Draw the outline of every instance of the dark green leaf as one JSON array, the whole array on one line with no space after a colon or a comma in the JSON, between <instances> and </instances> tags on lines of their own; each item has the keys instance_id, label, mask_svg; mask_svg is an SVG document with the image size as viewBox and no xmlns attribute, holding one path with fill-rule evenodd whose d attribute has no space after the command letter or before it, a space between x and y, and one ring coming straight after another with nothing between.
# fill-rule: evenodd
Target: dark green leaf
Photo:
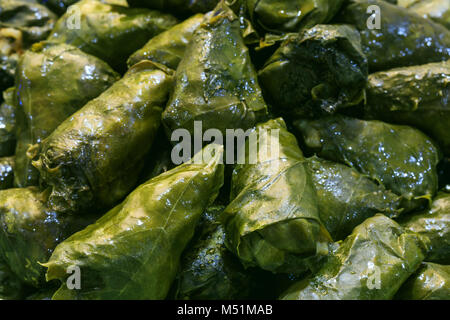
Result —
<instances>
[{"instance_id":1,"label":"dark green leaf","mask_svg":"<svg viewBox=\"0 0 450 320\"><path fill-rule=\"evenodd\" d=\"M406 231L394 221L383 215L379 214L366 220L362 224L355 228L351 235L343 241L335 251L331 253L328 259L318 272L313 276L295 284L282 295L280 299L289 300L379 300L392 299L404 281L418 268L424 257L422 244L416 234Z\"/></svg>"},{"instance_id":2,"label":"dark green leaf","mask_svg":"<svg viewBox=\"0 0 450 320\"><path fill-rule=\"evenodd\" d=\"M416 66L392 69L392 70L370 74L367 89L367 95L366 116L395 123L406 124L417 127L427 133L441 146L444 153L450 155L450 132L449 128L450 120L450 60L447 61Z\"/></svg>"},{"instance_id":3,"label":"dark green leaf","mask_svg":"<svg viewBox=\"0 0 450 320\"><path fill-rule=\"evenodd\" d=\"M282 113L302 115L308 115L325 111L331 113L341 108L355 105L362 101L368 73L367 60L361 49L359 33L353 27L346 25L318 25L310 29L306 30L299 34L292 34L282 43L280 47L269 59L259 73L259 77L262 87L268 95L274 106L281 108Z\"/></svg>"},{"instance_id":4,"label":"dark green leaf","mask_svg":"<svg viewBox=\"0 0 450 320\"><path fill-rule=\"evenodd\" d=\"M350 0L348 5L337 17L340 22L352 24L360 31L363 50L368 59L370 72L378 71L398 67L416 65L446 60L450 58L450 31L441 25L419 16L403 8L393 5L381 0ZM368 6L377 5L380 9L380 29L374 28L368 28L368 20L373 12L367 13Z\"/></svg>"},{"instance_id":5,"label":"dark green leaf","mask_svg":"<svg viewBox=\"0 0 450 320\"><path fill-rule=\"evenodd\" d=\"M232 299L246 298L248 293L249 283L249 274L246 273L240 263L225 246L225 233L223 228L218 221L219 216L225 208L222 206L214 206L207 209L202 217L198 232L191 247L183 256L177 289L177 299L201 300L208 299L218 300L223 299L227 300Z\"/></svg>"},{"instance_id":6,"label":"dark green leaf","mask_svg":"<svg viewBox=\"0 0 450 320\"><path fill-rule=\"evenodd\" d=\"M345 165L321 159L316 157L307 158L307 163L312 175L312 179L316 190L319 210L321 220L334 240L342 240L351 233L354 228L368 218L378 213L383 213L389 217L395 217L401 212L398 208L400 203L400 197L378 185L373 181L356 170Z\"/></svg>"},{"instance_id":7,"label":"dark green leaf","mask_svg":"<svg viewBox=\"0 0 450 320\"><path fill-rule=\"evenodd\" d=\"M338 115L333 117L328 117L317 120L298 120L294 124L303 137L305 144L323 158L343 163L355 168L362 173L377 181L386 188L403 197L402 207L409 210L421 204L427 199L431 201L437 190L438 183L437 178L437 166L440 157L438 149L432 141L420 131L407 126L392 125L379 121L365 121Z\"/></svg>"},{"instance_id":8,"label":"dark green leaf","mask_svg":"<svg viewBox=\"0 0 450 320\"><path fill-rule=\"evenodd\" d=\"M199 152L192 160L150 180L137 188L120 204L111 210L94 224L75 234L58 246L46 266L48 268L47 279L60 279L63 283L53 299L164 299L176 275L181 254L194 234L195 227L206 207L212 204L223 182L223 166L220 162L223 155L223 148L216 145L209 145L202 152L206 154L216 152L208 162L204 162L205 157ZM72 266L78 266L81 271L81 290L69 290L64 280L68 277L66 270Z\"/></svg>"},{"instance_id":9,"label":"dark green leaf","mask_svg":"<svg viewBox=\"0 0 450 320\"><path fill-rule=\"evenodd\" d=\"M30 148L29 153L34 156L33 165L39 170L42 180L53 188L49 200L51 207L59 211L76 211L92 207L101 208L110 208L130 192L136 185L139 174L144 164L143 160L150 148L160 125L161 112L166 102L173 80L170 70L160 65L147 61L143 61L129 70L122 79L115 83L98 97L92 100L60 125L53 133L40 143Z\"/></svg>"}]
</instances>

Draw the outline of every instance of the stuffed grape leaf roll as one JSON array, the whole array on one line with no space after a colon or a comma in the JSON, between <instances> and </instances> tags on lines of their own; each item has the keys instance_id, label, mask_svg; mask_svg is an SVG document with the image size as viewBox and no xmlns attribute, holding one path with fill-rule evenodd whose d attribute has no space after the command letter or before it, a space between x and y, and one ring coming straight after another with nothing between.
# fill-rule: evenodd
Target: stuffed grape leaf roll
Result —
<instances>
[{"instance_id":1,"label":"stuffed grape leaf roll","mask_svg":"<svg viewBox=\"0 0 450 320\"><path fill-rule=\"evenodd\" d=\"M407 126L393 125L376 120L366 121L339 115L313 120L297 120L294 124L302 136L306 146L323 158L347 164L373 179L402 198L401 206L408 211L422 204L426 198L430 201L437 191L438 184L437 167L441 155L437 146L428 137L418 130Z\"/></svg>"},{"instance_id":2,"label":"stuffed grape leaf roll","mask_svg":"<svg viewBox=\"0 0 450 320\"><path fill-rule=\"evenodd\" d=\"M223 227L219 222L220 214L224 211L225 206L213 206L208 208L203 215L198 228L198 233L189 249L183 254L177 287L176 299L201 300L208 299L219 300L242 299L247 297L250 279L250 275L245 271L238 259L225 247L225 232Z\"/></svg>"},{"instance_id":3,"label":"stuffed grape leaf roll","mask_svg":"<svg viewBox=\"0 0 450 320\"><path fill-rule=\"evenodd\" d=\"M214 128L220 130L224 133L226 129L240 128L244 130L253 126L259 121L263 120L267 114L267 107L262 97L255 70L251 62L248 49L245 45L241 31L239 19L228 6L221 2L195 32L177 69L175 87L163 115L163 122L170 135L173 130L180 128L186 129L193 133L194 121L202 121L203 130Z\"/></svg>"},{"instance_id":4,"label":"stuffed grape leaf roll","mask_svg":"<svg viewBox=\"0 0 450 320\"><path fill-rule=\"evenodd\" d=\"M34 156L33 164L39 171L42 180L52 188L48 205L61 212L74 212L95 206L98 209L109 209L120 201L135 187L144 162L144 158L150 149L160 125L161 112L165 105L173 80L172 71L149 61L142 61L129 70L122 79L115 83L98 97L92 100L56 128L53 133L40 143L33 146L29 151L30 156Z\"/></svg>"},{"instance_id":5,"label":"stuffed grape leaf roll","mask_svg":"<svg viewBox=\"0 0 450 320\"><path fill-rule=\"evenodd\" d=\"M428 253L425 261L427 261L445 264L450 264L450 193L443 192L441 191L433 200L431 207L423 211L415 213L411 215L407 215L399 220L403 227L416 233L423 237L425 242L428 244Z\"/></svg>"},{"instance_id":6,"label":"stuffed grape leaf roll","mask_svg":"<svg viewBox=\"0 0 450 320\"><path fill-rule=\"evenodd\" d=\"M182 252L192 238L195 228L205 209L214 201L223 182L224 165L220 163L223 156L223 147L211 143L189 161L146 182L130 193L122 203L112 209L96 222L85 229L73 235L57 247L47 263L47 280L60 279L63 283L52 299L164 299L177 273ZM72 266L79 266L84 285L78 290L68 290L65 280L68 276L66 270Z\"/></svg>"},{"instance_id":7,"label":"stuffed grape leaf roll","mask_svg":"<svg viewBox=\"0 0 450 320\"><path fill-rule=\"evenodd\" d=\"M315 255L320 244L331 241L331 237L324 227L320 219L317 203L317 198L312 178L305 159L297 144L296 138L287 131L284 121L280 118L257 125L250 135L245 147L250 151L245 154L245 163L235 165L232 177L231 196L231 202L226 208L222 215L222 219L227 236L226 241L227 247L238 256L245 267L257 266L268 271L283 273L300 273L308 268L306 259ZM253 152L251 145L259 145L259 150ZM252 156L257 158L252 161Z\"/></svg>"},{"instance_id":8,"label":"stuffed grape leaf roll","mask_svg":"<svg viewBox=\"0 0 450 320\"><path fill-rule=\"evenodd\" d=\"M269 97L272 104L281 109L284 113L308 116L324 112L333 113L339 109L357 104L362 101L368 74L367 60L362 50L358 31L353 27L346 25L317 25L298 34L291 34L268 60L259 74L259 79L262 87Z\"/></svg>"},{"instance_id":9,"label":"stuffed grape leaf roll","mask_svg":"<svg viewBox=\"0 0 450 320\"><path fill-rule=\"evenodd\" d=\"M411 276L402 286L396 295L396 299L409 300L450 300L450 265L441 265L433 263L423 263L414 275Z\"/></svg>"},{"instance_id":10,"label":"stuffed grape leaf roll","mask_svg":"<svg viewBox=\"0 0 450 320\"><path fill-rule=\"evenodd\" d=\"M68 12L61 17L57 22L48 40L70 44L105 61L116 70L121 72L126 70L126 59L135 51L140 48L151 38L162 32L167 30L176 24L179 21L171 15L152 10L135 8L132 9L127 7L104 3L93 0L82 0L72 6L70 10L76 10L80 13L79 22L79 26L74 25L73 12Z\"/></svg>"},{"instance_id":11,"label":"stuffed grape leaf roll","mask_svg":"<svg viewBox=\"0 0 450 320\"><path fill-rule=\"evenodd\" d=\"M369 76L367 88L367 103L365 107L366 118L382 119L388 122L411 125L422 130L437 142L445 154L450 155L450 133L449 129L450 121L450 60L442 62L432 63L424 65L400 68L374 73Z\"/></svg>"},{"instance_id":12,"label":"stuffed grape leaf roll","mask_svg":"<svg viewBox=\"0 0 450 320\"><path fill-rule=\"evenodd\" d=\"M3 96L4 102L0 106L0 157L13 155L16 143L15 133L16 129L16 109L14 105L14 88L12 87L3 92Z\"/></svg>"},{"instance_id":13,"label":"stuffed grape leaf roll","mask_svg":"<svg viewBox=\"0 0 450 320\"><path fill-rule=\"evenodd\" d=\"M16 153L15 187L24 187L38 184L38 174L27 155L27 151L30 145L40 142L45 138L63 121L90 100L96 97L116 81L119 75L115 72L104 62L93 56L87 54L72 46L48 42L41 42L36 44L22 56L17 67L15 92L16 124L16 134L17 140Z\"/></svg>"},{"instance_id":14,"label":"stuffed grape leaf roll","mask_svg":"<svg viewBox=\"0 0 450 320\"><path fill-rule=\"evenodd\" d=\"M400 203L400 197L388 190L385 190L382 185L378 185L372 180L354 169L342 164L318 158L315 156L307 159L307 164L310 170L317 195L318 207L321 220L335 241L342 240L351 233L354 228L368 218L378 213L383 213L390 218L397 217L401 211L399 207Z\"/></svg>"},{"instance_id":15,"label":"stuffed grape leaf roll","mask_svg":"<svg viewBox=\"0 0 450 320\"><path fill-rule=\"evenodd\" d=\"M398 223L381 214L367 219L353 230L352 234L341 243L328 255L327 260L316 274L291 286L286 292L281 295L281 299L286 300L385 300L392 299L400 287L419 266L424 257L423 250L423 244L415 233L404 230Z\"/></svg>"},{"instance_id":16,"label":"stuffed grape leaf roll","mask_svg":"<svg viewBox=\"0 0 450 320\"><path fill-rule=\"evenodd\" d=\"M370 72L386 70L397 67L416 65L442 61L450 59L450 31L441 25L420 16L401 7L379 0L348 0L349 4L337 16L338 21L354 25L360 32L363 51L368 59ZM367 14L368 8L374 5L379 6L380 12L372 13L374 22L379 19L379 26L375 24L369 28L368 19L370 23L371 12Z\"/></svg>"},{"instance_id":17,"label":"stuffed grape leaf roll","mask_svg":"<svg viewBox=\"0 0 450 320\"><path fill-rule=\"evenodd\" d=\"M47 261L56 245L75 232L92 222L92 215L88 214L80 216L63 215L46 207L48 191L41 192L37 187L28 187L26 188L14 188L0 191L0 254L19 279L29 285L36 287L41 286L44 282L45 268L38 263Z\"/></svg>"},{"instance_id":18,"label":"stuffed grape leaf roll","mask_svg":"<svg viewBox=\"0 0 450 320\"><path fill-rule=\"evenodd\" d=\"M143 60L148 60L162 64L172 69L176 70L179 63L183 57L185 50L191 39L195 30L199 27L204 18L204 14L197 14L150 39L142 48L138 50L129 57L127 63L129 67Z\"/></svg>"}]
</instances>

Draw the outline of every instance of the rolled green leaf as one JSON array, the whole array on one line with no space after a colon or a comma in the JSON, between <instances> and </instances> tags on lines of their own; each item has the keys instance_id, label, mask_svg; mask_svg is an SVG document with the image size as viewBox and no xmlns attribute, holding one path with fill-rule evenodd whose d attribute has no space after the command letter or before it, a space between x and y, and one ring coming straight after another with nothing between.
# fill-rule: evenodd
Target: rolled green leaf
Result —
<instances>
[{"instance_id":1,"label":"rolled green leaf","mask_svg":"<svg viewBox=\"0 0 450 320\"><path fill-rule=\"evenodd\" d=\"M16 143L15 130L16 132L16 109L14 105L14 88L12 87L3 92L3 96L4 102L0 106L0 157L9 156L13 155Z\"/></svg>"},{"instance_id":2,"label":"rolled green leaf","mask_svg":"<svg viewBox=\"0 0 450 320\"><path fill-rule=\"evenodd\" d=\"M343 0L243 0L246 4L249 15L253 23L265 30L273 32L294 32L298 31L302 28L310 28L317 24L326 23L331 20L338 11L344 2Z\"/></svg>"},{"instance_id":3,"label":"rolled green leaf","mask_svg":"<svg viewBox=\"0 0 450 320\"><path fill-rule=\"evenodd\" d=\"M143 60L150 60L154 62L160 63L172 69L176 70L179 63L183 57L187 46L192 38L194 32L200 25L204 18L204 14L197 14L174 26L168 30L159 34L148 41L142 48L138 50L129 57L127 63L129 67Z\"/></svg>"},{"instance_id":4,"label":"rolled green leaf","mask_svg":"<svg viewBox=\"0 0 450 320\"><path fill-rule=\"evenodd\" d=\"M434 262L444 264L450 264L450 193L439 192L437 196L434 198L430 208L421 212L406 216L401 219L400 222L404 228L417 233L424 238L424 240L428 245L428 255L427 253L426 261Z\"/></svg>"},{"instance_id":5,"label":"rolled green leaf","mask_svg":"<svg viewBox=\"0 0 450 320\"><path fill-rule=\"evenodd\" d=\"M27 155L27 151L30 145L40 142L45 138L63 121L90 100L96 97L118 79L119 75L115 72L104 62L93 56L87 54L72 46L48 42L41 42L36 44L22 56L17 67L15 93L17 142L16 151L15 187L24 187L38 184L38 174Z\"/></svg>"},{"instance_id":6,"label":"rolled green leaf","mask_svg":"<svg viewBox=\"0 0 450 320\"><path fill-rule=\"evenodd\" d=\"M315 120L301 120L295 121L294 125L299 131L303 137L305 144L321 157L330 160L347 164L380 183L387 189L402 197L402 207L408 211L424 203L426 198L430 201L437 191L438 184L436 167L440 159L439 149L428 137L418 130L407 126L393 125L378 121L366 121L348 117L338 115Z\"/></svg>"},{"instance_id":7,"label":"rolled green leaf","mask_svg":"<svg viewBox=\"0 0 450 320\"><path fill-rule=\"evenodd\" d=\"M4 157L0 158L0 190L5 189L12 188L13 186L14 174L14 158L13 156L11 157Z\"/></svg>"},{"instance_id":8,"label":"rolled green leaf","mask_svg":"<svg viewBox=\"0 0 450 320\"><path fill-rule=\"evenodd\" d=\"M423 263L416 273L407 280L400 289L396 296L396 299L409 300L450 300L450 265L442 265L431 263Z\"/></svg>"},{"instance_id":9,"label":"rolled green leaf","mask_svg":"<svg viewBox=\"0 0 450 320\"><path fill-rule=\"evenodd\" d=\"M376 216L369 218L355 228L351 235L342 242L329 256L327 260L316 274L291 286L280 298L284 300L385 300L392 299L400 287L419 266L423 259L423 245L416 234L405 230L393 220L381 214L377 214Z\"/></svg>"},{"instance_id":10,"label":"rolled green leaf","mask_svg":"<svg viewBox=\"0 0 450 320\"><path fill-rule=\"evenodd\" d=\"M172 15L146 9L133 9L117 5L108 4L93 0L83 0L74 4L57 22L48 40L70 44L105 61L116 70L121 72L126 70L126 61L130 54L140 48L151 38L175 25L179 21ZM74 18L74 14L79 14L79 22Z\"/></svg>"},{"instance_id":11,"label":"rolled green leaf","mask_svg":"<svg viewBox=\"0 0 450 320\"><path fill-rule=\"evenodd\" d=\"M216 145L208 145L190 161L152 179L138 187L120 204L111 210L95 223L73 235L57 247L48 263L44 264L47 268L47 280L60 279L63 283L52 299L164 299L176 275L182 252L192 238L196 225L207 206L211 205L223 183L223 164L220 164L224 149ZM80 290L69 290L66 284L67 269L74 266L80 267L81 286ZM205 154L209 155L209 161L205 159Z\"/></svg>"},{"instance_id":12,"label":"rolled green leaf","mask_svg":"<svg viewBox=\"0 0 450 320\"><path fill-rule=\"evenodd\" d=\"M417 66L398 68L371 74L367 86L367 104L365 108L366 117L371 118L382 119L388 122L411 125L424 131L440 145L445 154L450 155L450 133L448 127L450 123L450 60L443 62L433 63Z\"/></svg>"},{"instance_id":13,"label":"rolled green leaf","mask_svg":"<svg viewBox=\"0 0 450 320\"><path fill-rule=\"evenodd\" d=\"M194 121L202 121L203 130L214 128L220 130L224 133L226 129L240 128L245 129L250 128L267 115L267 107L262 97L255 70L251 62L248 50L244 43L243 37L241 33L239 19L230 8L221 2L214 11L201 25L195 32L177 69L175 89L163 114L163 122L169 134L176 129L181 128L188 129L193 135Z\"/></svg>"},{"instance_id":14,"label":"rolled green leaf","mask_svg":"<svg viewBox=\"0 0 450 320\"><path fill-rule=\"evenodd\" d=\"M177 299L200 300L220 300L241 299L246 298L249 290L250 275L245 272L239 261L225 246L225 232L223 227L219 222L219 216L224 210L225 206L212 206L206 210L199 225L198 235L195 236L191 247L183 255L177 288Z\"/></svg>"},{"instance_id":15,"label":"rolled green leaf","mask_svg":"<svg viewBox=\"0 0 450 320\"><path fill-rule=\"evenodd\" d=\"M354 25L360 32L363 51L368 59L370 72L374 72L399 67L423 64L442 61L450 59L450 31L443 26L420 16L406 9L381 0L349 0L349 5L343 9L337 17L338 21ZM379 7L379 12L367 9L374 5Z\"/></svg>"},{"instance_id":16,"label":"rolled green leaf","mask_svg":"<svg viewBox=\"0 0 450 320\"><path fill-rule=\"evenodd\" d=\"M268 60L258 75L263 89L268 95L273 105L281 109L285 113L305 116L312 115L322 112L334 113L336 110L357 104L362 101L368 73L367 60L361 48L359 32L354 28L347 25L317 25L298 34L291 34Z\"/></svg>"},{"instance_id":17,"label":"rolled green leaf","mask_svg":"<svg viewBox=\"0 0 450 320\"><path fill-rule=\"evenodd\" d=\"M26 188L15 188L0 191L0 254L14 273L18 276L20 280L30 285L38 287L44 283L45 269L38 263L47 261L56 245L75 232L92 222L92 216L88 215L74 217L69 215L62 215L46 208L47 192L40 192L36 186Z\"/></svg>"},{"instance_id":18,"label":"rolled green leaf","mask_svg":"<svg viewBox=\"0 0 450 320\"><path fill-rule=\"evenodd\" d=\"M38 169L42 180L53 189L48 200L50 207L60 212L77 211L93 207L100 209L110 208L125 197L136 185L139 175L144 164L143 160L150 148L157 133L163 108L168 98L168 94L173 82L172 72L166 68L148 61L143 61L129 70L122 79L115 83L98 97L89 102L77 112L67 119L49 136L39 144L34 145L29 151L29 155L34 157L33 165Z\"/></svg>"},{"instance_id":19,"label":"rolled green leaf","mask_svg":"<svg viewBox=\"0 0 450 320\"><path fill-rule=\"evenodd\" d=\"M237 255L245 267L258 266L263 269L274 272L299 273L305 270L307 266L304 259L315 255L320 243L331 241L330 236L321 223L313 181L305 160L294 136L287 131L284 121L280 118L256 126L246 144L246 149L250 151L245 155L245 163L236 165L233 173L231 191L231 202L226 208L222 216L227 236L226 243L227 247ZM254 165L251 157L255 155L250 146L257 144L259 148Z\"/></svg>"},{"instance_id":20,"label":"rolled green leaf","mask_svg":"<svg viewBox=\"0 0 450 320\"><path fill-rule=\"evenodd\" d=\"M6 28L18 30L20 33L21 44L23 49L30 47L33 43L44 40L50 33L54 26L57 19L56 15L46 7L34 1L26 0L2 0L0 14L0 28Z\"/></svg>"},{"instance_id":21,"label":"rolled green leaf","mask_svg":"<svg viewBox=\"0 0 450 320\"><path fill-rule=\"evenodd\" d=\"M397 217L401 211L399 208L400 202L400 197L376 183L356 170L345 165L334 162L321 159L317 157L307 158L307 164L311 172L313 182L316 190L319 210L321 220L334 240L342 240L352 232L354 228L368 218L373 216L377 213L383 213L390 218Z\"/></svg>"}]
</instances>

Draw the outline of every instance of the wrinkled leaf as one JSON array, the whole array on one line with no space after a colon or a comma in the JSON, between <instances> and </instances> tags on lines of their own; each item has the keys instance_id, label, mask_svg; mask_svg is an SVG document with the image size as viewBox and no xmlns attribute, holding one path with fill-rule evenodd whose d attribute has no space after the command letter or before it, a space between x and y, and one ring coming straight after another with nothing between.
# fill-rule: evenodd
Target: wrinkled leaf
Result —
<instances>
[{"instance_id":1,"label":"wrinkled leaf","mask_svg":"<svg viewBox=\"0 0 450 320\"><path fill-rule=\"evenodd\" d=\"M440 157L438 148L428 137L418 130L407 126L393 125L378 121L366 121L339 115L315 120L297 120L294 125L300 132L307 146L323 158L347 164L375 180L385 187L403 198L402 205L407 211L419 205L426 199L430 200L436 193L438 184L437 177L437 166Z\"/></svg>"},{"instance_id":2,"label":"wrinkled leaf","mask_svg":"<svg viewBox=\"0 0 450 320\"><path fill-rule=\"evenodd\" d=\"M300 273L307 267L302 258L306 258L316 255L317 243L331 241L329 234L321 224L313 182L305 160L294 136L287 131L284 121L279 118L256 126L255 130L250 136L246 144L246 150L250 148L250 144L256 145L255 139L260 147L257 153L256 163L251 163L252 150L245 154L245 163L236 165L233 174L231 192L231 202L226 208L222 216L227 236L226 246L238 256L245 267L258 266L263 269L275 272ZM265 148L271 152L264 152Z\"/></svg>"},{"instance_id":3,"label":"wrinkled leaf","mask_svg":"<svg viewBox=\"0 0 450 320\"><path fill-rule=\"evenodd\" d=\"M418 267L424 258L422 244L416 234L406 231L394 221L383 215L377 214L376 216L369 218L355 228L351 235L342 242L330 255L325 263L315 275L295 284L280 297L284 300L383 300L392 299L399 288Z\"/></svg>"},{"instance_id":4,"label":"wrinkled leaf","mask_svg":"<svg viewBox=\"0 0 450 320\"><path fill-rule=\"evenodd\" d=\"M178 128L184 128L193 133L194 121L202 121L203 130L214 128L223 132L227 129L238 128L247 129L266 117L267 107L262 97L255 70L250 60L248 50L244 43L240 28L239 18L225 4L220 3L210 16L196 31L177 69L175 89L163 114L163 122L169 133Z\"/></svg>"},{"instance_id":5,"label":"wrinkled leaf","mask_svg":"<svg viewBox=\"0 0 450 320\"><path fill-rule=\"evenodd\" d=\"M30 148L29 153L34 156L33 164L39 171L42 180L53 188L48 203L53 208L61 212L76 211L92 207L109 209L130 192L136 185L139 174L144 164L142 160L150 149L160 124L161 112L167 100L173 78L170 70L148 61L142 61L127 72L123 78L115 83L98 97L92 100L60 125L54 132L40 143Z\"/></svg>"},{"instance_id":6,"label":"wrinkled leaf","mask_svg":"<svg viewBox=\"0 0 450 320\"><path fill-rule=\"evenodd\" d=\"M367 103L365 112L367 117L382 119L389 122L412 125L428 134L441 146L444 153L450 155L450 133L449 129L450 119L450 60L447 61L416 66L392 69L392 70L370 74L367 89Z\"/></svg>"},{"instance_id":7,"label":"wrinkled leaf","mask_svg":"<svg viewBox=\"0 0 450 320\"><path fill-rule=\"evenodd\" d=\"M345 165L321 159L317 157L307 158L307 164L311 172L312 178L316 191L319 211L321 220L335 241L342 240L351 233L354 228L368 218L373 216L377 213L382 213L391 218L398 216L401 210L398 209L400 202L400 197L378 185L373 181L356 170Z\"/></svg>"},{"instance_id":8,"label":"wrinkled leaf","mask_svg":"<svg viewBox=\"0 0 450 320\"><path fill-rule=\"evenodd\" d=\"M120 204L111 210L94 224L75 234L58 246L49 261L44 265L48 268L46 280L57 279L62 280L62 285L52 299L164 299L176 275L181 254L194 234L195 227L206 207L212 204L223 182L223 166L219 163L224 149L211 144L202 151L208 154L215 152L207 163L202 160L202 154L198 153L192 160L148 181L137 188ZM71 266L79 266L83 283L80 290L71 290L66 287L67 269Z\"/></svg>"},{"instance_id":9,"label":"wrinkled leaf","mask_svg":"<svg viewBox=\"0 0 450 320\"><path fill-rule=\"evenodd\" d=\"M364 90L367 79L368 71L367 60L361 49L359 33L353 27L346 25L318 25L299 34L293 34L281 44L280 48L271 56L259 73L259 78L263 89L268 95L275 106L281 108L284 113L302 115L312 115L322 112L334 113L338 109L358 104L364 98Z\"/></svg>"},{"instance_id":10,"label":"wrinkled leaf","mask_svg":"<svg viewBox=\"0 0 450 320\"><path fill-rule=\"evenodd\" d=\"M339 22L353 24L360 32L363 51L368 59L370 72L385 70L397 67L417 65L446 60L450 58L450 31L444 27L409 11L381 0L349 0L349 4L337 17ZM380 9L380 28L368 28L368 21L373 22L370 18L372 13L367 13L368 7L376 4Z\"/></svg>"},{"instance_id":11,"label":"wrinkled leaf","mask_svg":"<svg viewBox=\"0 0 450 320\"><path fill-rule=\"evenodd\" d=\"M29 146L41 141L46 137L63 121L90 100L96 97L118 79L118 75L104 62L90 55L86 54L73 46L48 42L41 42L36 44L21 57L16 74L15 100L17 122L16 127L17 133L15 186L22 187L38 184L38 174L27 155L27 150Z\"/></svg>"}]
</instances>

